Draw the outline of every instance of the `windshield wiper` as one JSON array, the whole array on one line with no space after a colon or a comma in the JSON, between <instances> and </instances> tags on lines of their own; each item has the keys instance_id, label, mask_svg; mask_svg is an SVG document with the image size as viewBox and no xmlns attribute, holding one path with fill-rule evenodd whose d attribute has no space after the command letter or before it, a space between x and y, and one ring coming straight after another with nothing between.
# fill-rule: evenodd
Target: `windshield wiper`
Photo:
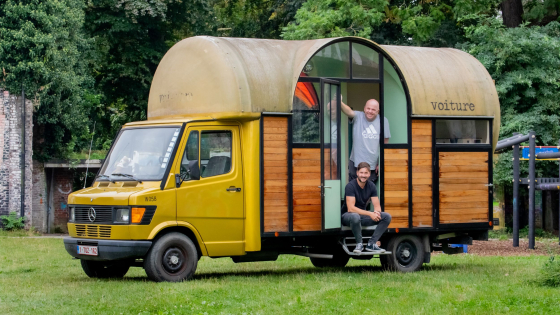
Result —
<instances>
[{"instance_id":1,"label":"windshield wiper","mask_svg":"<svg viewBox=\"0 0 560 315\"><path fill-rule=\"evenodd\" d=\"M138 179L136 179L133 175L127 174L118 173L114 173L110 175L113 176L120 176L129 178L134 180L140 183L142 183L142 181Z\"/></svg>"},{"instance_id":2,"label":"windshield wiper","mask_svg":"<svg viewBox=\"0 0 560 315\"><path fill-rule=\"evenodd\" d=\"M109 176L104 174L101 174L97 176L96 179L99 178L103 177L104 178L110 179L110 177Z\"/></svg>"}]
</instances>

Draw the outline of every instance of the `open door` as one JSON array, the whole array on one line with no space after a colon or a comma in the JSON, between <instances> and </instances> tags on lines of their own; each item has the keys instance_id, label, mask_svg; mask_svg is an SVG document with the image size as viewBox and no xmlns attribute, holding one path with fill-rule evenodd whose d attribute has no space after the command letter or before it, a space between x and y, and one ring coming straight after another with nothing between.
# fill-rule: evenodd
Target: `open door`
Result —
<instances>
[{"instance_id":1,"label":"open door","mask_svg":"<svg viewBox=\"0 0 560 315\"><path fill-rule=\"evenodd\" d=\"M339 82L333 80L321 79L321 117L320 122L321 136L321 187L322 221L322 231L336 229L340 229L341 225L341 192L340 141L340 99L341 91Z\"/></svg>"}]
</instances>

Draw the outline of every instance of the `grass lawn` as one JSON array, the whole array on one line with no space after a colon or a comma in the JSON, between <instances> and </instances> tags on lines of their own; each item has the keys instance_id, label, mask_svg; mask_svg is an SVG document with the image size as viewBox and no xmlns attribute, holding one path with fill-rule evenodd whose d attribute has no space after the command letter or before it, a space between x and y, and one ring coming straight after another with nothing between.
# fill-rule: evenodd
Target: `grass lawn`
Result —
<instances>
[{"instance_id":1,"label":"grass lawn","mask_svg":"<svg viewBox=\"0 0 560 315\"><path fill-rule=\"evenodd\" d=\"M77 314L81 313L100 314L336 314L501 314L558 314L560 310L560 288L540 287L530 282L548 258L544 256L514 257L483 257L471 255L436 255L420 272L405 274L381 271L378 259L368 261L352 260L345 269L316 269L305 257L281 256L277 262L268 262L235 264L229 258L213 259L202 257L193 281L181 283L154 283L147 280L142 268L132 268L123 280L104 280L90 279L83 273L78 260L72 260L64 249L62 239L42 238L14 238L0 237L0 314Z\"/></svg>"}]
</instances>

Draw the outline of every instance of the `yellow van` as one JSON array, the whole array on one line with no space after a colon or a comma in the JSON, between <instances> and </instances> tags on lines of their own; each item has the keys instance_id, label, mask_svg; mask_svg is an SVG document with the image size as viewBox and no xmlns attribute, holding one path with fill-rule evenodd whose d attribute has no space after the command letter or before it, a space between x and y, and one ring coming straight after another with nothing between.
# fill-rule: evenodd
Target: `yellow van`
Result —
<instances>
[{"instance_id":1,"label":"yellow van","mask_svg":"<svg viewBox=\"0 0 560 315\"><path fill-rule=\"evenodd\" d=\"M344 267L350 259L368 259L379 257L383 266L398 271L414 271L430 261L431 251L456 252L449 244L470 244L473 239L485 240L492 225L492 155L499 133L499 101L492 79L482 64L465 52L453 49L383 46L365 39L353 37L297 41L203 37L192 37L175 44L163 58L155 74L149 95L148 120L126 124L118 134L93 185L70 195L69 237L63 240L68 253L79 259L86 274L91 277L123 277L131 266L143 267L153 281L183 281L193 276L201 256L230 257L236 262L275 260L281 253L307 256L316 267ZM380 102L380 115L390 122L390 140L380 145L378 190L383 211L390 213L393 219L381 241L387 250L385 254L353 253L354 242L350 228L341 225L341 207L348 178L349 154L352 148L351 122L340 109L341 99L355 110L362 110L366 100L373 98ZM365 238L372 236L374 227L363 227ZM381 135L384 139L384 119L381 119Z\"/></svg>"}]
</instances>

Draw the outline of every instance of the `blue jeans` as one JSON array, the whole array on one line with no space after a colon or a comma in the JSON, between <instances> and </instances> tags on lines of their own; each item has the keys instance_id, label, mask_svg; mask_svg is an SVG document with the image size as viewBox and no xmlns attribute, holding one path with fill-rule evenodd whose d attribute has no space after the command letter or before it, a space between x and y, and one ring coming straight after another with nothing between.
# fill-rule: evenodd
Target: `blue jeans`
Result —
<instances>
[{"instance_id":1,"label":"blue jeans","mask_svg":"<svg viewBox=\"0 0 560 315\"><path fill-rule=\"evenodd\" d=\"M381 212L381 217L380 221L376 222L371 219L371 217L365 215L361 215L357 213L346 212L342 216L341 220L343 225L351 227L353 233L357 244L362 243L362 233L361 226L368 226L377 225L373 235L367 244L375 244L386 230L391 221L392 218L390 214L385 212Z\"/></svg>"}]
</instances>

